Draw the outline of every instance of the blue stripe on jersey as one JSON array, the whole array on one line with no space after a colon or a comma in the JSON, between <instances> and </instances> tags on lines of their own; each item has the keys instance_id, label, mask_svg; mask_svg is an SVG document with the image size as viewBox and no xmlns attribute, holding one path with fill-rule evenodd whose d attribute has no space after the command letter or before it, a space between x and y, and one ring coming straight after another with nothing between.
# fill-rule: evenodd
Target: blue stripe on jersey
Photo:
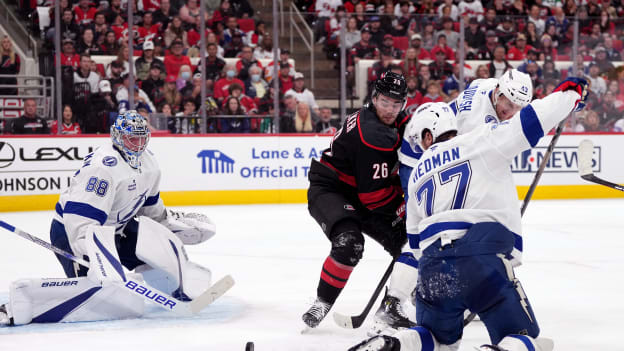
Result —
<instances>
[{"instance_id":1,"label":"blue stripe on jersey","mask_svg":"<svg viewBox=\"0 0 624 351\"><path fill-rule=\"evenodd\" d=\"M419 326L411 328L416 331L417 331L420 337L422 346L421 349L423 351L434 351L434 343L433 338L431 334L426 328Z\"/></svg>"},{"instance_id":2,"label":"blue stripe on jersey","mask_svg":"<svg viewBox=\"0 0 624 351\"><path fill-rule=\"evenodd\" d=\"M151 206L157 204L159 197L159 191L156 195L148 197L143 205L144 206Z\"/></svg>"},{"instance_id":3,"label":"blue stripe on jersey","mask_svg":"<svg viewBox=\"0 0 624 351\"><path fill-rule=\"evenodd\" d=\"M456 100L449 102L449 105L455 116L456 114L457 116L457 100ZM466 88L467 90L467 87Z\"/></svg>"},{"instance_id":4,"label":"blue stripe on jersey","mask_svg":"<svg viewBox=\"0 0 624 351\"><path fill-rule=\"evenodd\" d=\"M441 222L435 223L430 225L424 230L420 233L420 240L425 240L443 231L452 230L468 229L474 224L467 222Z\"/></svg>"},{"instance_id":5,"label":"blue stripe on jersey","mask_svg":"<svg viewBox=\"0 0 624 351\"><path fill-rule=\"evenodd\" d=\"M94 233L93 232L93 236L94 242L99 249L117 272L120 275L124 282L126 281L126 278L121 264L119 260L116 258L107 250Z\"/></svg>"},{"instance_id":6,"label":"blue stripe on jersey","mask_svg":"<svg viewBox=\"0 0 624 351\"><path fill-rule=\"evenodd\" d=\"M102 288L100 287L94 287L62 303L51 309L32 319L32 323L53 323L61 321L64 317L73 311L82 304L94 294Z\"/></svg>"},{"instance_id":7,"label":"blue stripe on jersey","mask_svg":"<svg viewBox=\"0 0 624 351\"><path fill-rule=\"evenodd\" d=\"M73 214L81 216L92 219L98 221L102 225L105 223L108 216L105 212L94 207L86 203L78 202L68 201L65 205L63 213L68 214Z\"/></svg>"},{"instance_id":8,"label":"blue stripe on jersey","mask_svg":"<svg viewBox=\"0 0 624 351\"><path fill-rule=\"evenodd\" d=\"M55 210L57 214L61 217L63 217L63 210L59 202L57 202L55 206Z\"/></svg>"},{"instance_id":9,"label":"blue stripe on jersey","mask_svg":"<svg viewBox=\"0 0 624 351\"><path fill-rule=\"evenodd\" d=\"M401 145L400 152L405 155L414 158L418 160L422 155L423 151L420 147L419 145L415 145L415 146L417 150L416 151L412 150L409 143L407 141L403 140Z\"/></svg>"},{"instance_id":10,"label":"blue stripe on jersey","mask_svg":"<svg viewBox=\"0 0 624 351\"><path fill-rule=\"evenodd\" d=\"M399 262L415 268L418 268L418 261L411 252L403 252L396 261Z\"/></svg>"},{"instance_id":11,"label":"blue stripe on jersey","mask_svg":"<svg viewBox=\"0 0 624 351\"><path fill-rule=\"evenodd\" d=\"M528 105L520 111L520 118L524 134L532 148L538 143L539 139L544 136L544 132L542 128L541 123L536 113L531 105Z\"/></svg>"},{"instance_id":12,"label":"blue stripe on jersey","mask_svg":"<svg viewBox=\"0 0 624 351\"><path fill-rule=\"evenodd\" d=\"M419 247L420 236L419 234L415 234L407 233L408 241L409 241L409 245L411 249L418 249Z\"/></svg>"},{"instance_id":13,"label":"blue stripe on jersey","mask_svg":"<svg viewBox=\"0 0 624 351\"><path fill-rule=\"evenodd\" d=\"M510 337L515 338L523 342L526 347L527 347L528 351L535 351L535 349L529 338L529 337L522 335L507 335Z\"/></svg>"}]
</instances>

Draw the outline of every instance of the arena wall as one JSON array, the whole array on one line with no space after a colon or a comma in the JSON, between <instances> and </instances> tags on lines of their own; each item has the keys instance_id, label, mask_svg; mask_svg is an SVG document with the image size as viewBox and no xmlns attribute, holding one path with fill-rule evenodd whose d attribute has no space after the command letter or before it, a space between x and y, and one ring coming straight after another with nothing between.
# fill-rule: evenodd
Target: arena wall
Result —
<instances>
[{"instance_id":1,"label":"arena wall","mask_svg":"<svg viewBox=\"0 0 624 351\"><path fill-rule=\"evenodd\" d=\"M331 136L322 135L199 135L195 136L154 136L150 142L150 149L156 156L162 169L161 196L167 206L269 203L302 203L306 201L307 175L311 159L320 157L322 150L330 144ZM62 191L66 189L75 171L81 167L85 156L99 146L110 142L109 137L21 137L5 136L0 143L0 211L16 211L51 210ZM594 198L624 197L624 193L586 182L578 176L576 149L581 139L590 138L594 143L594 171L597 176L616 183L624 183L624 168L619 151L623 136L619 134L569 134L560 138L534 196L535 199ZM523 198L543 157L551 137L545 137L534 149L526 151L514 159L511 166L517 186L519 198Z\"/></svg>"}]
</instances>

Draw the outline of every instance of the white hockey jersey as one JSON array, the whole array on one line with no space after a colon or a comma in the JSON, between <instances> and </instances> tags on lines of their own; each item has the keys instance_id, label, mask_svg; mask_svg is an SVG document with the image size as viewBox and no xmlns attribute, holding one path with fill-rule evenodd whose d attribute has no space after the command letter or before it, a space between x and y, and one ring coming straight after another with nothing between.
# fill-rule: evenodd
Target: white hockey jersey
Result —
<instances>
[{"instance_id":1,"label":"white hockey jersey","mask_svg":"<svg viewBox=\"0 0 624 351\"><path fill-rule=\"evenodd\" d=\"M479 79L475 80L454 100L449 103L451 108L457 117L458 130L458 134L464 134L469 132L476 128L481 126L485 123L498 123L500 122L497 116L496 111L492 103L491 96L498 83L498 79L492 78L488 79Z\"/></svg>"},{"instance_id":2,"label":"white hockey jersey","mask_svg":"<svg viewBox=\"0 0 624 351\"><path fill-rule=\"evenodd\" d=\"M498 83L498 79L477 79L453 101L449 102L451 109L457 118L458 130L458 134L464 134L469 132L485 123L499 123L495 109L491 102L490 97ZM417 163L423 152L422 147L414 142L412 137L406 132L412 129L408 126L404 134L401 147L398 152L400 162L403 164L413 168ZM417 117L411 119L409 123L415 123Z\"/></svg>"},{"instance_id":3,"label":"white hockey jersey","mask_svg":"<svg viewBox=\"0 0 624 351\"><path fill-rule=\"evenodd\" d=\"M522 151L535 146L541 137L572 111L579 96L575 91L553 93L543 99L534 101L509 120L498 124L483 125L469 133L454 138L444 143L436 144L424 152L410 177L408 191L410 200L407 204L407 229L410 247L414 250L414 256L420 259L420 251L439 239L445 244L462 237L472 224L480 222L498 222L516 235L515 246L512 252L515 264L520 264L522 247L521 226L521 218L516 190L509 165L514 157Z\"/></svg>"},{"instance_id":4,"label":"white hockey jersey","mask_svg":"<svg viewBox=\"0 0 624 351\"><path fill-rule=\"evenodd\" d=\"M84 253L75 245L77 240L86 236L85 229L87 225L94 224L114 226L119 234L128 221L137 215L144 215L155 219L162 215L165 210L164 205L159 195L160 169L155 159L148 149L140 156L141 166L138 170L131 167L111 144L101 147L85 157L82 168L77 171L71 181L70 187L62 193L56 206L54 219L58 221L64 225L72 249L77 256Z\"/></svg>"}]
</instances>

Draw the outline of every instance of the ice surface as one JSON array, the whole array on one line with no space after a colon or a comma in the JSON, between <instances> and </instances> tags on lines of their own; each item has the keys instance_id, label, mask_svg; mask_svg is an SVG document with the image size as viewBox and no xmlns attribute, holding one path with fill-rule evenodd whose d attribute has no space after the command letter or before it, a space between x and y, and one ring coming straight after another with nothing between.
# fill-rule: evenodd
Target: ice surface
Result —
<instances>
[{"instance_id":1,"label":"ice surface","mask_svg":"<svg viewBox=\"0 0 624 351\"><path fill-rule=\"evenodd\" d=\"M175 350L243 350L246 341L254 341L258 351L273 350L321 351L344 350L363 339L371 323L370 317L360 329L347 330L337 327L330 316L316 329L305 335L300 333L303 327L300 317L314 297L322 263L329 251L329 244L318 226L309 216L305 205L259 205L255 206L221 206L183 209L205 212L217 223L218 234L206 243L187 249L191 259L210 268L215 279L230 273L237 282L233 289L195 318L174 319L165 312L151 306L145 318L138 320L24 326L0 329L0 350ZM536 313L543 335L555 339L555 351L623 350L621 321L624 315L624 249L623 200L584 200L580 201L532 201L524 218L524 265L516 270ZM6 301L9 282L21 278L62 276L62 270L51 253L11 233L0 230L0 302ZM333 309L345 314L360 313L391 258L375 243L368 239L363 259ZM0 213L0 218L47 240L52 212ZM466 329L461 350L470 350L487 341L487 334L481 322L473 322Z\"/></svg>"}]
</instances>

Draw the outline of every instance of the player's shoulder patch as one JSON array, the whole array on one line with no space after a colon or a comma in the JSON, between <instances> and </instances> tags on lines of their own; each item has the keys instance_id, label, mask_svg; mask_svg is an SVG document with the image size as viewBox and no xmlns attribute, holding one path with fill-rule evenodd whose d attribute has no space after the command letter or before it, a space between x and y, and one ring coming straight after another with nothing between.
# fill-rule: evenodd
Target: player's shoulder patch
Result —
<instances>
[{"instance_id":1,"label":"player's shoulder patch","mask_svg":"<svg viewBox=\"0 0 624 351\"><path fill-rule=\"evenodd\" d=\"M105 166L112 167L116 166L118 162L117 158L113 156L105 156L102 160L102 162Z\"/></svg>"}]
</instances>

